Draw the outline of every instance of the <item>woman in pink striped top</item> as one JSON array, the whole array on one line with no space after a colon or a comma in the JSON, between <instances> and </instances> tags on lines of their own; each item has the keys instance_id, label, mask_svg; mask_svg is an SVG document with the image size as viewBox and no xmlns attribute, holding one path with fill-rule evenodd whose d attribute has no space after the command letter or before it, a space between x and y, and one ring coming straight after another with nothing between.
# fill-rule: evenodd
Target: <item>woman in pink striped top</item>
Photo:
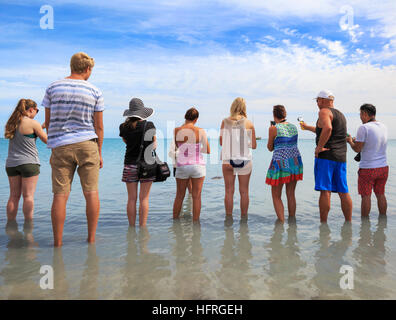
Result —
<instances>
[{"instance_id":1,"label":"woman in pink striped top","mask_svg":"<svg viewBox=\"0 0 396 320\"><path fill-rule=\"evenodd\" d=\"M190 108L185 115L185 122L182 126L175 128L174 137L177 149L176 154L176 161L177 167L175 176L177 183L177 190L173 208L173 218L178 220L187 188L190 178L192 182L193 214L193 222L199 221L201 206L201 193L206 173L205 161L203 157L203 153L210 154L210 148L206 133L202 128L195 126L199 116L199 112L194 108Z\"/></svg>"}]
</instances>

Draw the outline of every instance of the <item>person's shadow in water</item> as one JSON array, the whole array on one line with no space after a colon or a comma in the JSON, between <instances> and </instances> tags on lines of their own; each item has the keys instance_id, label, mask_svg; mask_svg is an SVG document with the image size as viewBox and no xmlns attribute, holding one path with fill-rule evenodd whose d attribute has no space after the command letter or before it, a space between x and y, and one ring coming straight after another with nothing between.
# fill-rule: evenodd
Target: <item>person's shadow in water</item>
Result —
<instances>
[{"instance_id":1,"label":"person's shadow in water","mask_svg":"<svg viewBox=\"0 0 396 320\"><path fill-rule=\"evenodd\" d=\"M3 277L4 285L2 292L8 292L7 299L35 299L42 298L46 295L41 289L39 284L40 274L40 269L41 265L37 258L38 251L37 244L34 240L33 231L33 221L25 221L23 228L23 232L19 232L17 221L11 221L6 224L5 232L8 238L7 249L5 253L4 266L0 272L0 276Z\"/></svg>"},{"instance_id":2,"label":"person's shadow in water","mask_svg":"<svg viewBox=\"0 0 396 320\"><path fill-rule=\"evenodd\" d=\"M174 280L175 282L174 297L178 299L200 300L213 298L213 290L211 280L205 269L207 261L203 254L203 248L201 244L201 228L200 223L192 223L188 214L184 212L184 217L174 220L171 229L174 238L172 252L175 259L175 271Z\"/></svg>"},{"instance_id":3,"label":"person's shadow in water","mask_svg":"<svg viewBox=\"0 0 396 320\"><path fill-rule=\"evenodd\" d=\"M220 260L221 268L216 274L222 286L218 289L218 297L221 299L250 299L254 291L251 282L256 280L258 276L255 276L250 273L251 269L249 261L252 259L252 245L249 238L249 232L248 225L245 220L241 220L239 227L239 236L235 237L233 226L233 217L226 217L224 224L225 237L223 246L221 249L221 255Z\"/></svg>"},{"instance_id":4,"label":"person's shadow in water","mask_svg":"<svg viewBox=\"0 0 396 320\"><path fill-rule=\"evenodd\" d=\"M160 286L161 280L168 278L171 274L169 267L169 261L163 256L159 254L150 252L148 246L150 238L150 234L147 227L140 227L138 232L133 228L129 227L127 234L127 252L125 258L125 266L123 272L123 281L120 298L125 299L151 299L156 300L165 298L164 294L165 289L161 291Z\"/></svg>"},{"instance_id":5,"label":"person's shadow in water","mask_svg":"<svg viewBox=\"0 0 396 320\"><path fill-rule=\"evenodd\" d=\"M265 281L268 286L271 295L271 299L288 299L303 296L299 289L302 283L306 280L306 276L300 271L306 266L306 262L301 257L297 236L297 226L295 217L288 217L287 236L286 240L283 244L284 225L278 220L275 222L273 234L267 247L269 254L269 266L268 273L269 277Z\"/></svg>"},{"instance_id":6,"label":"person's shadow in water","mask_svg":"<svg viewBox=\"0 0 396 320\"><path fill-rule=\"evenodd\" d=\"M363 218L361 222L360 231L360 235L357 246L353 251L353 257L356 261L356 265L354 268L354 292L360 299L385 299L390 298L391 291L385 288L387 272L386 269L386 245L385 247L386 238L385 231L387 227L387 215L379 215L377 225L376 231L372 232L369 218Z\"/></svg>"},{"instance_id":7,"label":"person's shadow in water","mask_svg":"<svg viewBox=\"0 0 396 320\"><path fill-rule=\"evenodd\" d=\"M315 267L316 273L312 280L312 284L316 293L312 298L315 299L342 299L349 298L348 291L342 289L340 285L340 281L343 274L339 273L343 265L351 265L351 263L345 260L346 251L352 246L352 224L349 222L345 222L341 228L341 240L331 242L331 231L327 223L322 223L319 228L319 248L315 255Z\"/></svg>"},{"instance_id":8,"label":"person's shadow in water","mask_svg":"<svg viewBox=\"0 0 396 320\"><path fill-rule=\"evenodd\" d=\"M96 253L96 244L88 244L87 251L87 257L85 263L85 268L83 272L81 281L80 282L79 299L99 299L98 286L99 264L99 258Z\"/></svg>"}]
</instances>

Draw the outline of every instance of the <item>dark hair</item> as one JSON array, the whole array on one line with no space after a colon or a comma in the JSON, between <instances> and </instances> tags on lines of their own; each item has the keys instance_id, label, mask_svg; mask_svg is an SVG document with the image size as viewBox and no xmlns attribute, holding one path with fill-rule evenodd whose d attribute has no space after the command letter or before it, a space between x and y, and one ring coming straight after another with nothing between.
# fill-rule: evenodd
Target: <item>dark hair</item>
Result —
<instances>
[{"instance_id":1,"label":"dark hair","mask_svg":"<svg viewBox=\"0 0 396 320\"><path fill-rule=\"evenodd\" d=\"M370 104L364 104L360 107L360 111L365 112L369 115L368 116L372 117L376 115L376 107L374 105Z\"/></svg>"},{"instance_id":2,"label":"dark hair","mask_svg":"<svg viewBox=\"0 0 396 320\"><path fill-rule=\"evenodd\" d=\"M136 117L129 117L125 120L124 125L125 126L129 127L128 128L133 129L137 126L136 125L135 123L140 120L141 120L140 118Z\"/></svg>"},{"instance_id":3,"label":"dark hair","mask_svg":"<svg viewBox=\"0 0 396 320\"><path fill-rule=\"evenodd\" d=\"M282 105L275 105L273 108L273 116L279 119L283 119L286 118L286 110L284 106Z\"/></svg>"},{"instance_id":4,"label":"dark hair","mask_svg":"<svg viewBox=\"0 0 396 320\"><path fill-rule=\"evenodd\" d=\"M189 121L193 121L197 119L199 117L199 113L198 110L193 107L193 108L188 109L185 115L185 119Z\"/></svg>"}]
</instances>

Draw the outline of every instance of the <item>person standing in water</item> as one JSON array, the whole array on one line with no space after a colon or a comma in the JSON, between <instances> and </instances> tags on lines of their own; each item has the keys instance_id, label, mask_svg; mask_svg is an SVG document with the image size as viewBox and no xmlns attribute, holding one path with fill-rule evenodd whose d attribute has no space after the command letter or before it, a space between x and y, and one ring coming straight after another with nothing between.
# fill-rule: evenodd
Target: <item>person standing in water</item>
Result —
<instances>
[{"instance_id":1,"label":"person standing in water","mask_svg":"<svg viewBox=\"0 0 396 320\"><path fill-rule=\"evenodd\" d=\"M39 110L35 101L28 99L21 99L8 120L5 129L5 138L9 140L8 156L6 160L6 171L8 176L10 188L10 194L7 206L7 221L15 221L17 214L19 201L21 196L23 197L23 205L22 210L26 221L30 221L33 219L34 207L34 195L40 171L40 164L36 142L37 136L45 143L47 143L47 135L44 131L42 125L34 119Z\"/></svg>"}]
</instances>

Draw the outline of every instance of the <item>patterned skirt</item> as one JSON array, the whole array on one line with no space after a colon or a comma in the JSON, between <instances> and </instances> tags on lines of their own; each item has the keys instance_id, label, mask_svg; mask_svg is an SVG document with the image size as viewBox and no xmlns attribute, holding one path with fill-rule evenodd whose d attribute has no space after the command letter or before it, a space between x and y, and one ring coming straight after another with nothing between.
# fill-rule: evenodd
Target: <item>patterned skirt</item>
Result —
<instances>
[{"instance_id":1,"label":"patterned skirt","mask_svg":"<svg viewBox=\"0 0 396 320\"><path fill-rule=\"evenodd\" d=\"M276 157L273 157L268 170L266 178L266 184L273 185L271 186L276 186L280 184L286 184L293 181L303 180L303 165L302 160L300 154L299 156L283 159L276 159Z\"/></svg>"}]
</instances>

